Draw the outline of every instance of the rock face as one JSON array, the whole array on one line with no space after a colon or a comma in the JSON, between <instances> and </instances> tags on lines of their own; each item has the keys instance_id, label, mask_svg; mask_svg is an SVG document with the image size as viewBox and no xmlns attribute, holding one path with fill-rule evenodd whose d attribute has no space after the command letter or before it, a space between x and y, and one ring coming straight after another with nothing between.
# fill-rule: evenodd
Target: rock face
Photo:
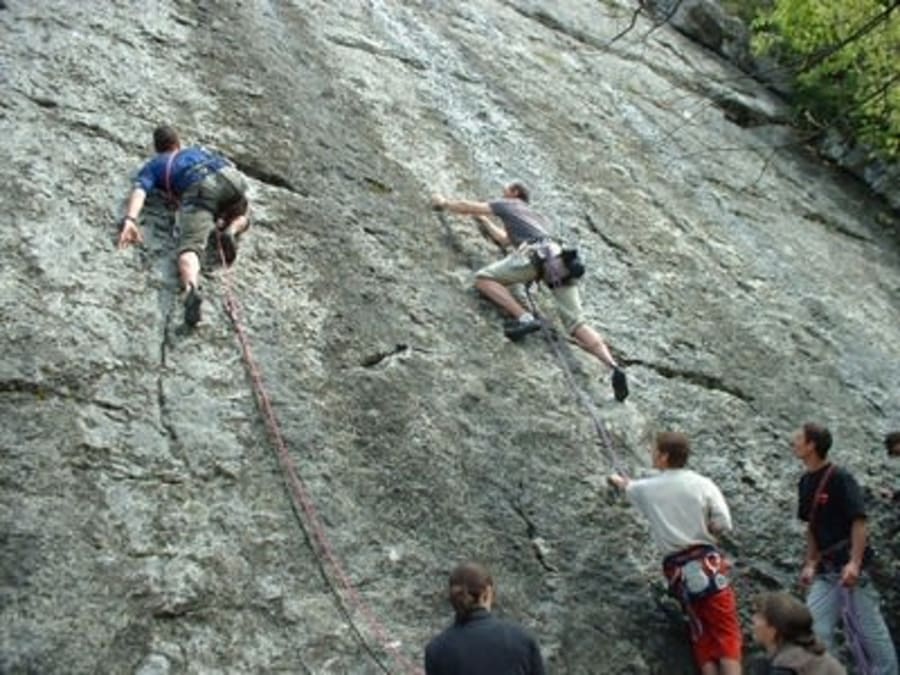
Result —
<instances>
[{"instance_id":1,"label":"rock face","mask_svg":"<svg viewBox=\"0 0 900 675\"><path fill-rule=\"evenodd\" d=\"M741 20L728 14L716 0L651 0L646 4L652 8L660 19L668 22L679 31L726 58L746 72L754 72L756 64L750 48L750 35L748 29Z\"/></svg>"},{"instance_id":2,"label":"rock face","mask_svg":"<svg viewBox=\"0 0 900 675\"><path fill-rule=\"evenodd\" d=\"M802 528L793 518L799 466L790 454L789 433L809 417L827 422L837 435L834 456L872 490L897 478L880 445L881 435L900 424L900 260L894 223L883 204L791 144L778 100L672 30L644 24L609 47L632 13L627 4L506 2L224 3L162 1L139 13L132 2L12 2L0 16L3 247L0 384L2 507L0 670L5 673L414 672L425 642L450 619L443 595L447 570L462 558L483 560L498 578L499 611L535 632L555 673L692 673L684 626L671 618L643 521L603 487L613 465L641 472L653 432L675 427L694 438L693 466L717 480L733 508L737 584L745 620L753 591L794 584L802 553ZM472 290L472 270L497 256L465 218L439 219L426 207L431 190L476 198L492 197L510 176L532 184L534 204L581 248L591 267L582 285L587 313L629 369L632 397L616 405L601 366L563 345L579 394L574 393L551 349L535 335L518 345L502 340L499 315ZM255 219L232 275L208 274L204 323L192 334L182 329L168 213L158 200L144 209L145 246L118 254L112 245L129 177L146 156L151 128L162 119L231 157L250 178ZM285 444L280 458L259 410L237 336L222 304L230 288ZM872 534L891 561L900 557L888 507L872 497ZM772 112L748 128L733 122L736 99ZM882 583L886 615L900 638L898 587ZM612 450L600 443L584 408L587 399L614 436Z\"/></svg>"}]
</instances>

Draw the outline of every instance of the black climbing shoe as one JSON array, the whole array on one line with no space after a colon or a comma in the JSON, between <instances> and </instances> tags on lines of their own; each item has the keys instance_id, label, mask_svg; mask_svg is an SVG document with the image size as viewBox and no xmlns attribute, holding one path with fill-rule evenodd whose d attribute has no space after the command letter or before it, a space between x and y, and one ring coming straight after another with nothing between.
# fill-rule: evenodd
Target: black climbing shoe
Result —
<instances>
[{"instance_id":1,"label":"black climbing shoe","mask_svg":"<svg viewBox=\"0 0 900 675\"><path fill-rule=\"evenodd\" d=\"M620 402L625 401L629 394L629 392L626 375L623 371L618 368L614 368L612 375L612 385L615 399Z\"/></svg>"},{"instance_id":2,"label":"black climbing shoe","mask_svg":"<svg viewBox=\"0 0 900 675\"><path fill-rule=\"evenodd\" d=\"M191 286L184 300L184 316L185 324L192 329L201 319L201 314L202 296L197 288Z\"/></svg>"},{"instance_id":3,"label":"black climbing shoe","mask_svg":"<svg viewBox=\"0 0 900 675\"><path fill-rule=\"evenodd\" d=\"M537 331L541 329L541 323L540 319L533 319L528 321L508 320L504 326L504 333L506 337L512 341L517 342L522 340L529 334Z\"/></svg>"},{"instance_id":4,"label":"black climbing shoe","mask_svg":"<svg viewBox=\"0 0 900 675\"><path fill-rule=\"evenodd\" d=\"M228 266L232 265L237 255L237 247L235 235L226 228L219 232L219 240L221 247L225 265Z\"/></svg>"}]
</instances>

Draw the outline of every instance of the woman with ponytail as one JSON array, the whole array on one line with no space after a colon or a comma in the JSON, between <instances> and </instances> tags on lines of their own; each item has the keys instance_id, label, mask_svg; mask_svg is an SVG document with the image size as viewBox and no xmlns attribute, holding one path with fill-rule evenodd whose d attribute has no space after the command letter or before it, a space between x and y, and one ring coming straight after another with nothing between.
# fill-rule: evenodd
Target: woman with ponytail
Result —
<instances>
[{"instance_id":1,"label":"woman with ponytail","mask_svg":"<svg viewBox=\"0 0 900 675\"><path fill-rule=\"evenodd\" d=\"M472 562L459 565L452 571L449 578L448 599L455 612L454 623L430 641L425 650L425 675L544 675L544 666L537 643L530 635L517 625L497 618L491 613L495 590L492 578L484 567Z\"/></svg>"},{"instance_id":2,"label":"woman with ponytail","mask_svg":"<svg viewBox=\"0 0 900 675\"><path fill-rule=\"evenodd\" d=\"M771 592L758 595L754 600L753 631L756 641L764 647L771 658L769 675L846 675L846 670L835 658L828 654L825 647L816 637L812 629L813 621L809 610L803 602L784 592Z\"/></svg>"}]
</instances>

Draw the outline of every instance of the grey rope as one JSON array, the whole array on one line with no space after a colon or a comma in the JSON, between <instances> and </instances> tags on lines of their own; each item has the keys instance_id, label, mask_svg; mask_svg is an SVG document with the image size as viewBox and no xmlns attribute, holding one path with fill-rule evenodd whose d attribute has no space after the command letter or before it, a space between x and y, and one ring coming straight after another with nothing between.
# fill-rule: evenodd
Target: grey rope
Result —
<instances>
[{"instance_id":1,"label":"grey rope","mask_svg":"<svg viewBox=\"0 0 900 675\"><path fill-rule=\"evenodd\" d=\"M562 369L570 389L575 397L586 409L601 442L606 452L606 458L610 460L614 471L623 475L627 475L622 462L615 449L615 442L604 421L596 411L593 402L587 394L576 382L572 370L563 353L558 339L554 337L540 313L532 293L532 285L535 281L525 285L525 291L531 312L539 322L542 335L553 351Z\"/></svg>"}]
</instances>

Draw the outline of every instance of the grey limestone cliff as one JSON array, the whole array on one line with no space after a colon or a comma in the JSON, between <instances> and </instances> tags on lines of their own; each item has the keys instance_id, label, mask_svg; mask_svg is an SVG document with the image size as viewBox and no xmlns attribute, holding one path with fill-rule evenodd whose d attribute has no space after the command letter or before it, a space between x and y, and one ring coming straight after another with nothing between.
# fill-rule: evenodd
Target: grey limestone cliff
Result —
<instances>
[{"instance_id":1,"label":"grey limestone cliff","mask_svg":"<svg viewBox=\"0 0 900 675\"><path fill-rule=\"evenodd\" d=\"M501 612L535 633L553 673L692 673L684 630L661 591L657 555L637 514L607 492L604 478L615 462L641 472L653 432L674 427L694 439L693 466L718 482L733 508L736 528L730 546L745 621L753 591L794 585L802 553L802 529L793 517L799 465L790 453L789 433L810 417L831 425L837 439L834 456L872 490L898 477L879 444L882 435L900 424L900 257L894 216L864 189L795 146L779 100L667 26L654 30L642 17L631 33L609 46L631 17L625 2L497 0L455 3L414 0L243 2L10 0L0 12L0 212L2 345L0 389L0 673L402 673L450 617L443 596L446 573L461 558L479 558L496 573ZM431 191L478 198L493 197L510 176L525 180L563 238L580 245L590 269L582 284L586 311L628 370L633 395L617 405L602 366L564 345L574 380L616 440L613 452L603 446L551 349L536 335L517 345L502 339L500 316L472 290L472 270L497 256L465 217L440 221L427 205ZM169 215L158 199L143 212L145 246L117 253L114 229L131 176L148 155L151 129L161 120L229 156L249 177L255 219L229 281L294 470L316 514L298 509L257 403L234 328L223 306L227 279L219 269L206 276L204 322L191 334L182 328ZM873 496L872 536L895 566L899 545L884 538L896 516ZM885 612L900 637L900 595L885 586ZM538 304L552 313L551 296L541 291ZM758 123L739 124L750 109Z\"/></svg>"}]
</instances>

